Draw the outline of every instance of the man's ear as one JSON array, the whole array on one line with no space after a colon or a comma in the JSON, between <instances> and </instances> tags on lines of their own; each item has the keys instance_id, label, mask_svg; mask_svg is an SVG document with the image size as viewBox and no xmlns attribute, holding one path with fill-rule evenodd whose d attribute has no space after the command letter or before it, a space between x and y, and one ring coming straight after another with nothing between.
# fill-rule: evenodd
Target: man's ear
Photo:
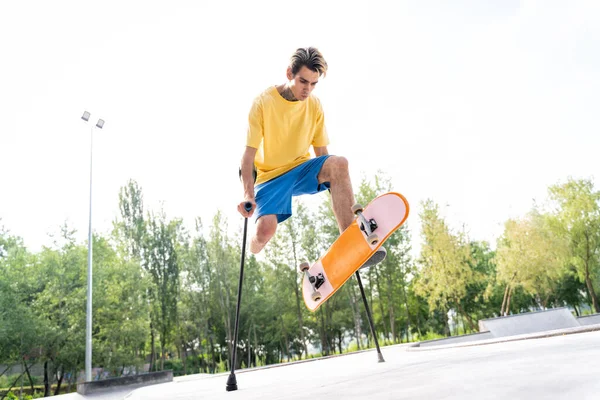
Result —
<instances>
[{"instance_id":1,"label":"man's ear","mask_svg":"<svg viewBox=\"0 0 600 400\"><path fill-rule=\"evenodd\" d=\"M287 78L289 81L293 80L294 77L292 71L291 67L288 67L287 70L286 74Z\"/></svg>"}]
</instances>

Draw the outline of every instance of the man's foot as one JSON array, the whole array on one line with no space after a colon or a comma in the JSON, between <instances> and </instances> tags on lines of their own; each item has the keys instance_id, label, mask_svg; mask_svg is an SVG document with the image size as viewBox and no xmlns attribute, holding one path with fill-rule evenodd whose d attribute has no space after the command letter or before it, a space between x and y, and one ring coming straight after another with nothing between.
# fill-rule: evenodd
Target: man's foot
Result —
<instances>
[{"instance_id":1,"label":"man's foot","mask_svg":"<svg viewBox=\"0 0 600 400\"><path fill-rule=\"evenodd\" d=\"M385 259L387 255L387 251L384 247L380 247L360 268L361 269L367 268L371 266L375 265L379 263Z\"/></svg>"}]
</instances>

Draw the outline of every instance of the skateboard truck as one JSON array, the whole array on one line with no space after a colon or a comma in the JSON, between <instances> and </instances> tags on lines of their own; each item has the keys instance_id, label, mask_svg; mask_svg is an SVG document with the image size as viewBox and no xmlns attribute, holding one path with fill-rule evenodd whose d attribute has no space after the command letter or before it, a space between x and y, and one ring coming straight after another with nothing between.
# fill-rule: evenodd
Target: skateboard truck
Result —
<instances>
[{"instance_id":1,"label":"skateboard truck","mask_svg":"<svg viewBox=\"0 0 600 400\"><path fill-rule=\"evenodd\" d=\"M378 235L374 232L378 227L377 222L372 218L368 220L366 218L363 214L363 206L357 203L352 206L352 212L356 215L358 224L361 230L366 234L367 238L367 242L372 245L376 245L379 241Z\"/></svg>"},{"instance_id":2,"label":"skateboard truck","mask_svg":"<svg viewBox=\"0 0 600 400\"><path fill-rule=\"evenodd\" d=\"M324 277L322 273L318 273L317 276L313 276L309 274L308 273L309 281L312 285L313 285L315 289L319 289L323 284L325 281Z\"/></svg>"},{"instance_id":3,"label":"skateboard truck","mask_svg":"<svg viewBox=\"0 0 600 400\"><path fill-rule=\"evenodd\" d=\"M313 292L311 295L312 300L316 302L320 300L322 296L318 289L325 283L325 279L322 273L319 273L315 276L311 275L308 271L311 265L307 262L302 262L299 268L301 272L303 272L308 279L311 285Z\"/></svg>"},{"instance_id":4,"label":"skateboard truck","mask_svg":"<svg viewBox=\"0 0 600 400\"><path fill-rule=\"evenodd\" d=\"M376 230L378 226L375 220L374 219L370 219L367 221L365 217L361 213L359 217L361 220L360 229L365 232L366 232L368 236L370 234L375 230ZM369 230L367 233L367 228L367 226Z\"/></svg>"}]
</instances>

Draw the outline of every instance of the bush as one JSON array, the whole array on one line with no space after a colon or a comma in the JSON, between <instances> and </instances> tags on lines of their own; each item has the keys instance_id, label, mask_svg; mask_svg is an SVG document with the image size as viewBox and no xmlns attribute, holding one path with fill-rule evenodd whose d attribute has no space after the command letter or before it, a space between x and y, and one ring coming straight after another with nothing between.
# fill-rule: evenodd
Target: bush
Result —
<instances>
[{"instance_id":1,"label":"bush","mask_svg":"<svg viewBox=\"0 0 600 400\"><path fill-rule=\"evenodd\" d=\"M167 370L172 370L173 372L173 376L178 376L183 375L183 361L180 359L168 359L170 360L165 360L164 365L164 369ZM160 359L158 362L160 366Z\"/></svg>"},{"instance_id":2,"label":"bush","mask_svg":"<svg viewBox=\"0 0 600 400\"><path fill-rule=\"evenodd\" d=\"M19 400L19 397L16 395L11 391L12 392L9 392L5 398L5 399L10 400ZM35 398L30 395L25 395L21 398L24 400L33 400L31 399ZM38 397L36 396L36 398L40 398Z\"/></svg>"},{"instance_id":3,"label":"bush","mask_svg":"<svg viewBox=\"0 0 600 400\"><path fill-rule=\"evenodd\" d=\"M421 336L417 335L419 334L414 334L412 340L415 341L421 341L419 342L437 339L441 339L446 338L446 336L430 331L427 332L427 333Z\"/></svg>"}]
</instances>

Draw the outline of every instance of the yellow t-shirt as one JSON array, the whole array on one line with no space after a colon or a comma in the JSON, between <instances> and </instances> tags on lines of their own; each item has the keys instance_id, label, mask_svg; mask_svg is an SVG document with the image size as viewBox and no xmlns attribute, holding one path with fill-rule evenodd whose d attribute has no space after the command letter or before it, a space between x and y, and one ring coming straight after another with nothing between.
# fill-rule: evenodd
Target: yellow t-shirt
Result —
<instances>
[{"instance_id":1,"label":"yellow t-shirt","mask_svg":"<svg viewBox=\"0 0 600 400\"><path fill-rule=\"evenodd\" d=\"M324 116L320 101L312 95L304 101L298 101L292 102L285 99L279 94L276 87L270 87L258 96L254 101L249 114L249 122L246 145L258 149L255 158L255 164L257 171L256 185L272 179L292 169L298 165L310 159L309 149L311 145L317 147L329 145L329 141L324 122Z\"/></svg>"}]
</instances>

